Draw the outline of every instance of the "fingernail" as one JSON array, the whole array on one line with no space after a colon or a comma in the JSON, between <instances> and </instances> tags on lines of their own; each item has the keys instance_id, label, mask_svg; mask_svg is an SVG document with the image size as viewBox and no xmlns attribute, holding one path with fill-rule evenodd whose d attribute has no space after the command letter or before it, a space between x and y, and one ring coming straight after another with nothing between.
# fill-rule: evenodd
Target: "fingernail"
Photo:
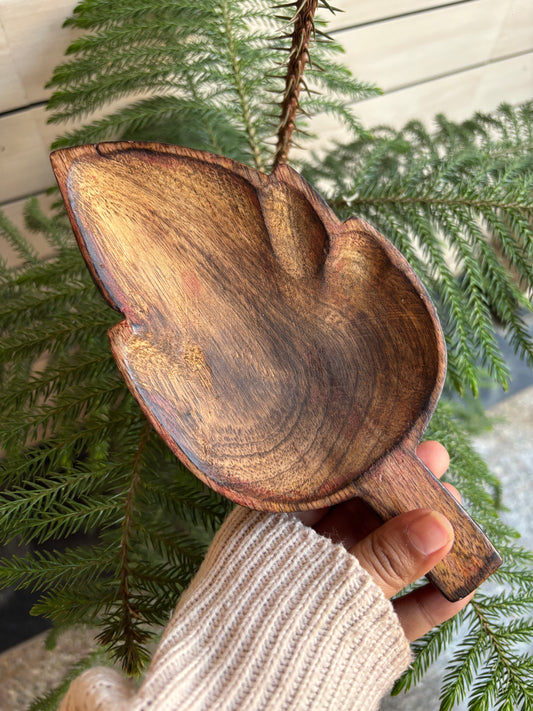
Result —
<instances>
[{"instance_id":1,"label":"fingernail","mask_svg":"<svg viewBox=\"0 0 533 711\"><path fill-rule=\"evenodd\" d=\"M407 534L413 546L426 556L434 553L447 545L453 539L454 535L452 526L442 514L433 511L422 515L407 526Z\"/></svg>"}]
</instances>

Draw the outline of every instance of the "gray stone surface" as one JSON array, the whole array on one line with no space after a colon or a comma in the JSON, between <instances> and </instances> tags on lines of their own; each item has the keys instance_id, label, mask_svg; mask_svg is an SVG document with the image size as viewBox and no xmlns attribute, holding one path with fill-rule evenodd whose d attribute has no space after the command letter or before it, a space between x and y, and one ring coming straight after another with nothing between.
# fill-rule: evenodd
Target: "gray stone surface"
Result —
<instances>
[{"instance_id":1,"label":"gray stone surface","mask_svg":"<svg viewBox=\"0 0 533 711\"><path fill-rule=\"evenodd\" d=\"M44 695L59 685L72 666L90 652L95 646L93 634L88 630L81 628L73 628L60 635L56 647L52 652L45 649L46 633L42 633L0 655L0 711L25 711L36 697Z\"/></svg>"},{"instance_id":2,"label":"gray stone surface","mask_svg":"<svg viewBox=\"0 0 533 711\"><path fill-rule=\"evenodd\" d=\"M533 550L533 388L531 386L507 398L490 408L490 414L498 420L491 431L475 439L476 448L502 483L503 495L503 504L509 509L500 517L521 534L521 544L526 548ZM382 703L381 711L437 711L439 707L439 697L441 684L447 662L453 659L453 646L435 664L425 675L422 682L405 694L387 699ZM457 711L467 711L467 703L456 706Z\"/></svg>"}]
</instances>

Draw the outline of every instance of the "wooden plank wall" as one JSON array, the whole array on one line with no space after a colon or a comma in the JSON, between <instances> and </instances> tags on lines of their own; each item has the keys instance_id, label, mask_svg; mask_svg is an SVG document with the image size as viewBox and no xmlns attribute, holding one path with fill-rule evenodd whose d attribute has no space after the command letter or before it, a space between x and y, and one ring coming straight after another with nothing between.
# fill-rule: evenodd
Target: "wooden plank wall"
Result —
<instances>
[{"instance_id":1,"label":"wooden plank wall","mask_svg":"<svg viewBox=\"0 0 533 711\"><path fill-rule=\"evenodd\" d=\"M460 120L479 110L492 110L502 101L516 103L533 98L533 1L527 0L335 0L334 4L345 10L334 18L331 28L346 50L346 62L359 78L377 83L385 92L384 96L357 103L355 111L366 125L384 123L400 126L408 119L418 117L429 123L437 112L445 112L451 119ZM58 129L46 124L45 102L50 93L44 86L75 33L61 26L76 4L73 0L0 0L0 204L16 221L20 221L21 208L27 195L38 194L53 183L48 158L48 147ZM322 117L312 126L323 141L342 137L342 129Z\"/></svg>"}]
</instances>

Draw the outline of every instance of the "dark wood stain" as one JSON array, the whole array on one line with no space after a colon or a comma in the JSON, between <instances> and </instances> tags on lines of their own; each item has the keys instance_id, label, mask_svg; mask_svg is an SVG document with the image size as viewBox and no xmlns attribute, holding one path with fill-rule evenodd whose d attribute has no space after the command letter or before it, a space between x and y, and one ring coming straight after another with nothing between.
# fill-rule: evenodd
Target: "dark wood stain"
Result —
<instances>
[{"instance_id":1,"label":"dark wood stain","mask_svg":"<svg viewBox=\"0 0 533 711\"><path fill-rule=\"evenodd\" d=\"M435 310L418 278L401 254L370 225L353 217L342 224L315 191L293 169L281 164L270 177L230 160L201 152L156 143L107 143L61 150L52 154L52 163L81 249L93 277L108 302L126 318L109 332L111 347L122 374L150 421L181 460L207 484L242 505L264 510L301 510L321 507L362 495L383 519L417 507L443 511L453 523L456 538L452 552L431 573L434 582L450 600L464 596L497 568L501 559L483 533L413 453L441 394L446 368L445 344Z\"/></svg>"}]
</instances>

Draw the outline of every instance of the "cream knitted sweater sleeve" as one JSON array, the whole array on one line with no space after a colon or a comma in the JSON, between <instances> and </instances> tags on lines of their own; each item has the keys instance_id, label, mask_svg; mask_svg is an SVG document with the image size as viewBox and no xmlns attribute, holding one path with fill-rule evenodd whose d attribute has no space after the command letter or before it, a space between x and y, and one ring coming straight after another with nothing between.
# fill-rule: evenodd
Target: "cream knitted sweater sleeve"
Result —
<instances>
[{"instance_id":1,"label":"cream knitted sweater sleeve","mask_svg":"<svg viewBox=\"0 0 533 711\"><path fill-rule=\"evenodd\" d=\"M289 514L267 514L237 508L220 529L195 579L179 603L154 656L149 671L138 691L129 688L115 670L100 668L88 671L72 683L60 711L242 711L373 711L410 661L409 646L392 606L361 566L344 548L317 534Z\"/></svg>"}]
</instances>

